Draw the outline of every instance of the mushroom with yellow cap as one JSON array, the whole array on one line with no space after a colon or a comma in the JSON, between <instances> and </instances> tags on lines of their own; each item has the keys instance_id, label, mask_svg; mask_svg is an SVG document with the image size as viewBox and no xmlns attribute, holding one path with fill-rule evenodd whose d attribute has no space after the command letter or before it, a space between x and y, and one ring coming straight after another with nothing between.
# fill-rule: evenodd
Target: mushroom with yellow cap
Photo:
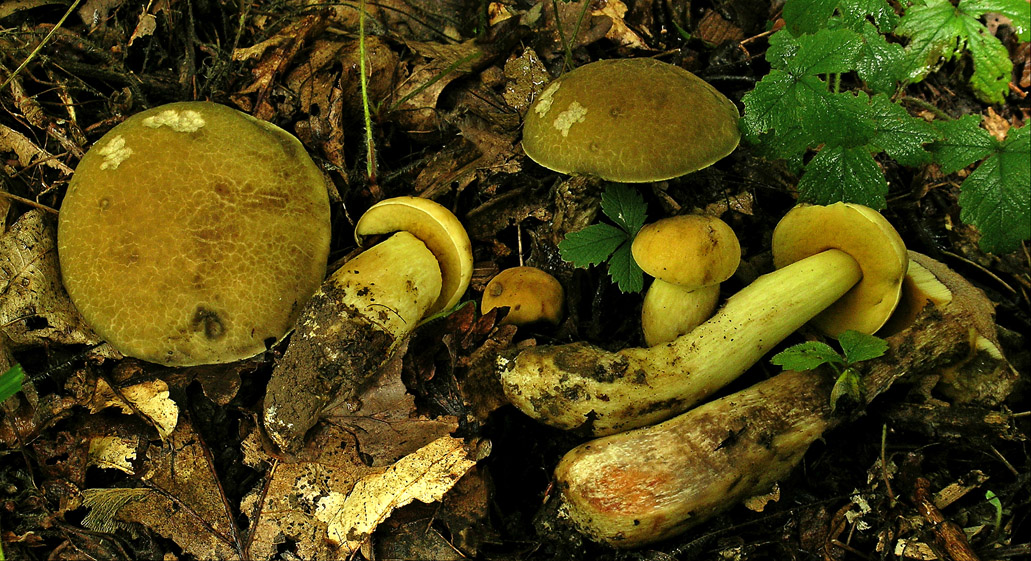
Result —
<instances>
[{"instance_id":1,"label":"mushroom with yellow cap","mask_svg":"<svg viewBox=\"0 0 1031 561\"><path fill-rule=\"evenodd\" d=\"M560 282L553 276L539 268L527 266L520 266L503 270L489 281L485 288L481 303L481 311L485 314L496 308L507 307L508 311L500 324L525 325L542 321L557 325L561 321L564 304L564 290Z\"/></svg>"},{"instance_id":2,"label":"mushroom with yellow cap","mask_svg":"<svg viewBox=\"0 0 1031 561\"><path fill-rule=\"evenodd\" d=\"M181 102L156 107L129 117L98 140L79 162L62 203L58 223L58 252L63 283L77 309L96 332L122 354L165 365L180 366L237 361L255 355L283 337L293 325L302 307L324 279L330 238L330 209L323 176L297 139L278 127L222 105L208 102Z\"/></svg>"},{"instance_id":3,"label":"mushroom with yellow cap","mask_svg":"<svg viewBox=\"0 0 1031 561\"><path fill-rule=\"evenodd\" d=\"M663 219L643 227L634 239L631 249L634 259L645 273L655 277L645 296L642 307L641 322L646 345L651 346L668 342L690 331L710 317L718 301L720 284L732 276L740 263L741 249L736 235L729 225L717 217L698 215L681 215Z\"/></svg>"}]
</instances>

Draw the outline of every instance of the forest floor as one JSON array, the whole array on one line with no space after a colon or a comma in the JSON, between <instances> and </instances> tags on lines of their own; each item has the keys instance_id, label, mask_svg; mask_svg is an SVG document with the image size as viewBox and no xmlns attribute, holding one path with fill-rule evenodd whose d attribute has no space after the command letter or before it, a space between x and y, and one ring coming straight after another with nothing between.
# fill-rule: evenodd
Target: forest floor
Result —
<instances>
[{"instance_id":1,"label":"forest floor","mask_svg":"<svg viewBox=\"0 0 1031 561\"><path fill-rule=\"evenodd\" d=\"M601 267L579 269L560 259L558 245L565 235L600 219L601 182L558 174L529 161L520 147L522 117L547 82L571 68L601 59L653 57L695 72L737 104L771 68L765 57L771 32L783 25L781 3L764 0L594 0L590 2L435 0L369 1L364 31L373 150L366 141L359 64L359 3L85 0L68 13L69 1L0 1L0 83L0 180L0 372L19 363L27 374L23 391L4 402L0 420L0 533L5 559L330 559L348 556L375 559L805 560L898 559L1005 560L1031 557L1031 419L1026 383L1031 373L1031 257L1026 240L1015 252L983 252L976 229L960 220L959 187L972 168L946 173L935 163L906 167L879 156L889 190L883 212L910 248L941 261L985 293L994 305L999 347L1021 380L991 398L960 403L936 392L936 373L901 380L853 419L824 434L767 500L737 505L675 537L627 552L591 542L556 521L553 471L562 455L586 438L538 424L504 402L494 371L494 356L525 345L587 341L611 350L640 345L641 294L620 292ZM355 252L353 224L368 207L387 197L414 195L437 200L461 218L473 242L475 269L466 301L478 301L488 280L504 269L526 263L553 273L566 288L566 314L560 325L513 328L468 304L418 327L405 350L360 398L362 410L329 414L312 432L301 456L279 455L263 436L260 425L265 388L289 339L254 359L226 365L171 369L114 355L85 327L61 288L55 247L56 213L78 160L103 134L132 114L166 102L212 100L276 124L299 137L331 185L332 223L331 270ZM721 289L726 298L772 267L770 240L774 226L798 200L798 169L744 141L735 153L697 174L639 186L651 220L696 211L721 216L741 237L743 266ZM897 94L914 100L913 115L979 116L987 130L1003 136L1029 119L1030 46L996 18L991 28L1015 64L1004 103L987 104L970 93L970 59L959 56ZM326 515L326 497L348 495L359 481L375 481L394 462L432 453L458 460L439 479L456 478L435 494L426 471L408 482L426 486L427 503L390 486L368 492L364 525ZM740 390L779 371L764 359L724 392ZM817 336L807 331L791 337L776 350Z\"/></svg>"}]
</instances>

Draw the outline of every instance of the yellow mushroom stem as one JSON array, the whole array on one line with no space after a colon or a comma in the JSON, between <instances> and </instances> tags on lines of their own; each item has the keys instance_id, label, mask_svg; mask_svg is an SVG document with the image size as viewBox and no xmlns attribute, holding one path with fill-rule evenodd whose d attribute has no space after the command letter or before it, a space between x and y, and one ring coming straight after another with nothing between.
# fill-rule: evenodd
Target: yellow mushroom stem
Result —
<instances>
[{"instance_id":1,"label":"yellow mushroom stem","mask_svg":"<svg viewBox=\"0 0 1031 561\"><path fill-rule=\"evenodd\" d=\"M720 283L694 289L689 289L656 278L649 288L643 301L641 320L645 344L649 347L669 342L682 335L688 333L709 318L715 309L719 298L720 290Z\"/></svg>"},{"instance_id":2,"label":"yellow mushroom stem","mask_svg":"<svg viewBox=\"0 0 1031 561\"><path fill-rule=\"evenodd\" d=\"M630 348L613 353L585 343L534 347L523 351L511 360L501 359L501 380L508 399L520 410L544 423L564 429L581 428L599 436L659 422L683 411L744 373L770 349L849 291L863 277L859 264L849 254L831 248L763 276L730 298L712 318L668 344L647 348Z\"/></svg>"},{"instance_id":3,"label":"yellow mushroom stem","mask_svg":"<svg viewBox=\"0 0 1031 561\"><path fill-rule=\"evenodd\" d=\"M417 325L440 295L442 283L439 263L424 243L410 233L401 231L357 256L331 275L302 312L288 348L274 371L268 386L264 404L264 423L269 436L284 452L296 452L303 443L303 436L317 421L321 412L333 401L353 399L374 374L392 358L400 343Z\"/></svg>"}]
</instances>

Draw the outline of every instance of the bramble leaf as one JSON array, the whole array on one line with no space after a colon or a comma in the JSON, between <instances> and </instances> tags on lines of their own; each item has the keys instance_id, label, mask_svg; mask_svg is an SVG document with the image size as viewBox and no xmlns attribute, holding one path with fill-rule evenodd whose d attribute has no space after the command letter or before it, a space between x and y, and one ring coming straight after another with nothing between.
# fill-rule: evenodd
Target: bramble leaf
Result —
<instances>
[{"instance_id":1,"label":"bramble leaf","mask_svg":"<svg viewBox=\"0 0 1031 561\"><path fill-rule=\"evenodd\" d=\"M882 356L888 349L888 345L886 341L878 337L853 330L846 330L838 335L838 340L842 348L845 357L845 361L850 365Z\"/></svg>"},{"instance_id":2,"label":"bramble leaf","mask_svg":"<svg viewBox=\"0 0 1031 561\"><path fill-rule=\"evenodd\" d=\"M888 187L883 172L866 147L847 148L838 146L824 148L810 161L798 184L799 197L803 202L825 205L840 201L856 203L875 209L884 209Z\"/></svg>"},{"instance_id":3,"label":"bramble leaf","mask_svg":"<svg viewBox=\"0 0 1031 561\"><path fill-rule=\"evenodd\" d=\"M844 361L837 351L827 344L819 341L807 341L788 348L775 355L771 358L771 363L787 370L805 371L812 370L824 364L845 365Z\"/></svg>"},{"instance_id":4,"label":"bramble leaf","mask_svg":"<svg viewBox=\"0 0 1031 561\"><path fill-rule=\"evenodd\" d=\"M1026 125L1018 129L1010 129L1008 138L968 176L961 186L959 198L961 220L978 228L982 235L979 244L983 250L991 252L1009 252L1019 248L1021 241L1031 238L1031 139L1031 130Z\"/></svg>"},{"instance_id":5,"label":"bramble leaf","mask_svg":"<svg viewBox=\"0 0 1031 561\"><path fill-rule=\"evenodd\" d=\"M980 116L971 114L952 121L936 121L932 124L942 134L943 139L934 143L931 147L935 162L939 163L944 174L954 173L988 156L997 149L998 143L988 132L979 126L981 120Z\"/></svg>"},{"instance_id":6,"label":"bramble leaf","mask_svg":"<svg viewBox=\"0 0 1031 561\"><path fill-rule=\"evenodd\" d=\"M623 293L640 292L643 288L643 272L636 262L633 258L631 250L631 242L628 240L614 252L608 263L608 271L609 275Z\"/></svg>"},{"instance_id":7,"label":"bramble leaf","mask_svg":"<svg viewBox=\"0 0 1031 561\"><path fill-rule=\"evenodd\" d=\"M603 263L628 239L627 233L619 228L606 224L594 224L576 232L569 233L559 244L561 258L577 267L586 267Z\"/></svg>"},{"instance_id":8,"label":"bramble leaf","mask_svg":"<svg viewBox=\"0 0 1031 561\"><path fill-rule=\"evenodd\" d=\"M876 133L870 144L885 152L901 164L907 166L917 166L927 163L931 160L931 155L923 146L941 137L933 125L922 119L911 115L901 106L892 102L886 95L876 95L869 99L871 115L875 123ZM865 97L861 92L860 96Z\"/></svg>"},{"instance_id":9,"label":"bramble leaf","mask_svg":"<svg viewBox=\"0 0 1031 561\"><path fill-rule=\"evenodd\" d=\"M622 184L612 184L607 187L601 196L601 207L604 214L625 230L631 240L641 228L646 220L646 205L643 198L637 189Z\"/></svg>"},{"instance_id":10,"label":"bramble leaf","mask_svg":"<svg viewBox=\"0 0 1031 561\"><path fill-rule=\"evenodd\" d=\"M904 48L896 43L889 43L873 24L866 22L862 28L863 46L856 64L857 75L876 93L893 94L906 76L904 65L906 57Z\"/></svg>"}]
</instances>

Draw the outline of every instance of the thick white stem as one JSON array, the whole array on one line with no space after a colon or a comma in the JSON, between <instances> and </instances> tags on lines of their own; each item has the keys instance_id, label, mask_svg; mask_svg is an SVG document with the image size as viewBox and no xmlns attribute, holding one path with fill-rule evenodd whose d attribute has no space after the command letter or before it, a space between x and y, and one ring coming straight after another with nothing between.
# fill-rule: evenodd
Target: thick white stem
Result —
<instances>
[{"instance_id":1,"label":"thick white stem","mask_svg":"<svg viewBox=\"0 0 1031 561\"><path fill-rule=\"evenodd\" d=\"M649 347L669 342L680 336L689 332L709 318L715 309L719 297L720 285L716 284L691 290L656 278L649 288L643 301L641 320L645 344Z\"/></svg>"},{"instance_id":2,"label":"thick white stem","mask_svg":"<svg viewBox=\"0 0 1031 561\"><path fill-rule=\"evenodd\" d=\"M610 434L664 420L683 411L741 375L774 346L844 294L860 280L862 273L855 259L840 250L828 250L761 277L732 297L711 319L668 344L647 348L630 348L614 353L583 343L529 348L502 366L502 383L508 399L525 413L545 423L567 429L582 427L595 435Z\"/></svg>"}]
</instances>

